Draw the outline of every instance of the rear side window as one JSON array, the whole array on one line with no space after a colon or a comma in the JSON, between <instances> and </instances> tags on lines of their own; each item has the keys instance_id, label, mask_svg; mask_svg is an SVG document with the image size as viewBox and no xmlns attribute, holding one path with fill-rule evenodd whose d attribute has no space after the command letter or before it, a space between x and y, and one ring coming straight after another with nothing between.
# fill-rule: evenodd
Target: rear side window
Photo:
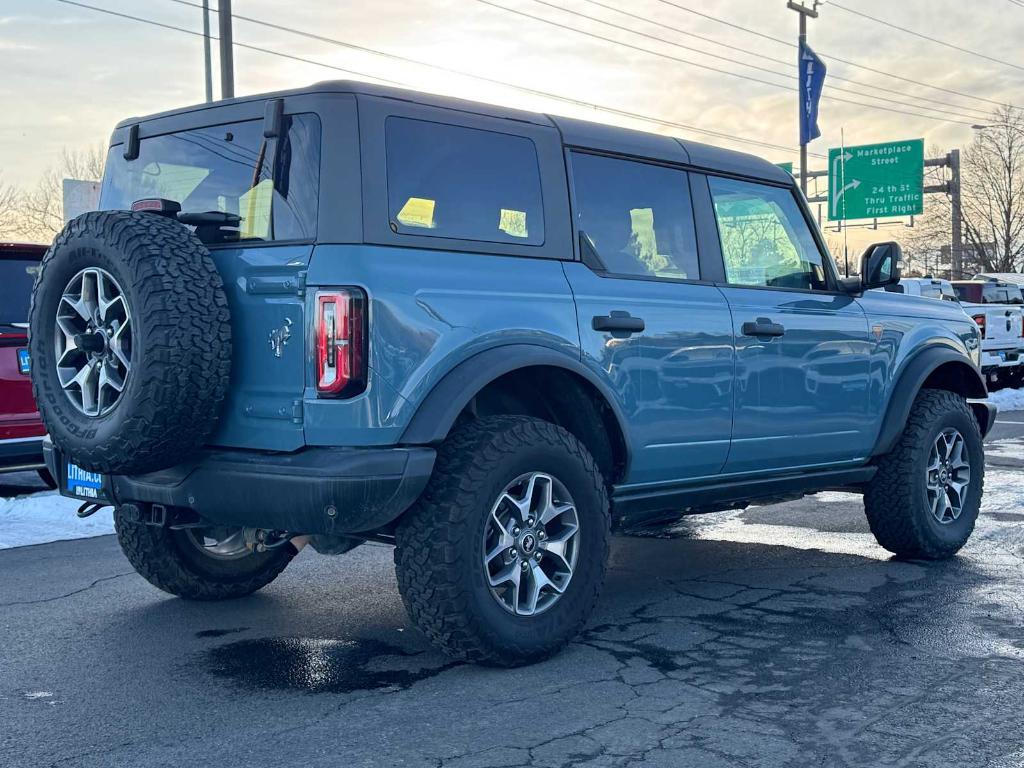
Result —
<instances>
[{"instance_id":1,"label":"rear side window","mask_svg":"<svg viewBox=\"0 0 1024 768\"><path fill-rule=\"evenodd\" d=\"M29 306L34 280L39 268L39 260L9 259L0 258L0 326L28 322Z\"/></svg>"},{"instance_id":2,"label":"rear side window","mask_svg":"<svg viewBox=\"0 0 1024 768\"><path fill-rule=\"evenodd\" d=\"M157 197L179 202L184 213L219 211L239 215L240 224L201 234L210 243L224 242L314 239L316 233L320 161L320 122L315 114L286 116L286 130L281 139L264 138L262 119L180 132L142 139L138 158L126 162L121 145L110 148L99 205L104 209L129 209L135 200Z\"/></svg>"},{"instance_id":3,"label":"rear side window","mask_svg":"<svg viewBox=\"0 0 1024 768\"><path fill-rule=\"evenodd\" d=\"M604 269L613 274L695 280L700 279L692 209L687 172L661 166L577 152L571 156L578 228L593 247Z\"/></svg>"},{"instance_id":4,"label":"rear side window","mask_svg":"<svg viewBox=\"0 0 1024 768\"><path fill-rule=\"evenodd\" d=\"M939 285L931 284L921 284L921 296L929 298L938 299L942 299L942 292Z\"/></svg>"},{"instance_id":5,"label":"rear side window","mask_svg":"<svg viewBox=\"0 0 1024 768\"><path fill-rule=\"evenodd\" d=\"M389 117L385 124L388 199L390 227L397 233L465 240L540 246L544 241L544 224L540 174L536 147L530 139L514 135L399 117Z\"/></svg>"},{"instance_id":6,"label":"rear side window","mask_svg":"<svg viewBox=\"0 0 1024 768\"><path fill-rule=\"evenodd\" d=\"M812 290L823 290L827 288L822 254L790 190L740 180L710 176L708 179L717 219L727 281L735 285Z\"/></svg>"}]
</instances>

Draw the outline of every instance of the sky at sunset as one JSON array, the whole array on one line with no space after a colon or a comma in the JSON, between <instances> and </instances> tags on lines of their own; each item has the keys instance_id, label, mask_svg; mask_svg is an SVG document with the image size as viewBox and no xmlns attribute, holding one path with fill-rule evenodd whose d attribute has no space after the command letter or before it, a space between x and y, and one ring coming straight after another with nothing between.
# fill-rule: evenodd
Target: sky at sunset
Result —
<instances>
[{"instance_id":1,"label":"sky at sunset","mask_svg":"<svg viewBox=\"0 0 1024 768\"><path fill-rule=\"evenodd\" d=\"M378 79L424 90L629 126L754 152L775 162L796 161L796 16L781 0L442 0L357 2L234 0L234 14L309 32L407 60L400 60L236 19L235 42L309 60L305 62L239 46L235 54L237 94L244 95L338 78ZM923 136L927 146L963 146L997 103L1024 104L1024 5L1008 0L887 0L826 2L810 25L809 41L830 68L819 121L823 133L809 151L822 156L844 136L847 145ZM27 187L67 148L103 143L117 120L204 100L202 38L192 33L149 25L52 0L0 0L0 57L5 75L0 84L0 180ZM201 10L172 0L84 0L88 4L200 33ZM897 29L903 27L983 55L957 51ZM968 95L962 96L888 77L880 71ZM695 130L701 129L777 146L744 143ZM692 127L686 128L636 119L621 111ZM825 159L811 156L810 168L825 168ZM721 19L754 32L726 26Z\"/></svg>"}]
</instances>

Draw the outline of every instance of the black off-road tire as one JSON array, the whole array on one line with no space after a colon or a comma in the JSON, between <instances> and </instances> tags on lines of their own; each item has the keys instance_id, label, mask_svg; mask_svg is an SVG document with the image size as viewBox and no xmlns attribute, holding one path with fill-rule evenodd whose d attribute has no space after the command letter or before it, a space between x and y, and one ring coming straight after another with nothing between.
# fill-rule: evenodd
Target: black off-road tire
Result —
<instances>
[{"instance_id":1,"label":"black off-road tire","mask_svg":"<svg viewBox=\"0 0 1024 768\"><path fill-rule=\"evenodd\" d=\"M88 212L69 222L43 258L32 299L30 314L30 348L33 361L32 381L35 398L50 435L64 457L87 469L104 473L133 474L154 471L180 463L206 442L216 425L229 380L231 356L231 334L228 304L223 284L208 250L186 226L158 215L123 211ZM56 314L63 290L74 276L90 266L108 271L122 289L132 312L131 372L119 401L108 413L93 417L80 412L60 386L54 354Z\"/></svg>"},{"instance_id":2,"label":"black off-road tire","mask_svg":"<svg viewBox=\"0 0 1024 768\"><path fill-rule=\"evenodd\" d=\"M937 560L951 557L963 547L973 531L980 508L984 478L984 452L980 428L966 400L951 391L926 389L919 393L912 407L906 427L895 447L879 460L877 473L866 489L864 500L869 526L879 544L899 557ZM966 499L960 517L951 523L941 525L932 515L928 507L926 487L926 468L931 447L938 436L946 427L955 427L963 437L968 452L971 476Z\"/></svg>"},{"instance_id":3,"label":"black off-road tire","mask_svg":"<svg viewBox=\"0 0 1024 768\"><path fill-rule=\"evenodd\" d=\"M473 421L457 429L441 446L431 480L418 503L401 518L396 534L395 564L400 593L413 622L438 646L453 658L499 666L518 666L552 656L580 632L593 610L604 579L610 540L609 506L604 480L590 453L571 433L551 423L528 417L500 416ZM480 559L485 521L504 486L530 470L544 472L557 477L569 491L575 503L580 525L580 548L576 566L565 593L549 609L534 616L518 616L506 610L491 596Z\"/></svg>"},{"instance_id":4,"label":"black off-road tire","mask_svg":"<svg viewBox=\"0 0 1024 768\"><path fill-rule=\"evenodd\" d=\"M186 530L176 530L129 521L118 508L114 514L115 528L120 546L134 569L152 585L168 593L188 600L215 601L244 597L269 584L281 573L295 555L295 549L289 544L261 553L254 552L239 559L223 560L213 558L203 553L188 539Z\"/></svg>"}]
</instances>

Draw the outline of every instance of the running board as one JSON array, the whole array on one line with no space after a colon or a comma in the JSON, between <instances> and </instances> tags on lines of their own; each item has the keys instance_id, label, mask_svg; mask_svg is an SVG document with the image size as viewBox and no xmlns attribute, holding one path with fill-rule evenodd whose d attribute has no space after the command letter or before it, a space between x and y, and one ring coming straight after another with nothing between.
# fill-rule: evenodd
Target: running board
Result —
<instances>
[{"instance_id":1,"label":"running board","mask_svg":"<svg viewBox=\"0 0 1024 768\"><path fill-rule=\"evenodd\" d=\"M710 484L676 484L654 488L637 488L621 487L614 489L612 497L612 515L616 526L627 526L673 519L689 514L717 511L737 506L742 502L791 500L817 491L861 485L871 480L877 470L873 465L853 468L796 473L768 478L723 481Z\"/></svg>"}]
</instances>

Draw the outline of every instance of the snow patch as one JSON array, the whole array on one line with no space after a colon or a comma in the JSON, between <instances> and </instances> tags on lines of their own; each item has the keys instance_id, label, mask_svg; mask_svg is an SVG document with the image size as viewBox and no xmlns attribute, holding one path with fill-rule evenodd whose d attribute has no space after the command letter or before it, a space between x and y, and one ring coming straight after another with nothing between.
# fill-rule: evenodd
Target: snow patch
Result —
<instances>
[{"instance_id":1,"label":"snow patch","mask_svg":"<svg viewBox=\"0 0 1024 768\"><path fill-rule=\"evenodd\" d=\"M992 403L998 407L1000 411L1007 411L1024 410L1024 389L1013 389L1007 388L991 392L988 396L988 401Z\"/></svg>"},{"instance_id":2,"label":"snow patch","mask_svg":"<svg viewBox=\"0 0 1024 768\"><path fill-rule=\"evenodd\" d=\"M0 498L0 549L46 543L54 541L100 536L114 533L112 510L106 508L85 519L76 518L76 512L82 502L63 497L54 491L10 498Z\"/></svg>"}]
</instances>

